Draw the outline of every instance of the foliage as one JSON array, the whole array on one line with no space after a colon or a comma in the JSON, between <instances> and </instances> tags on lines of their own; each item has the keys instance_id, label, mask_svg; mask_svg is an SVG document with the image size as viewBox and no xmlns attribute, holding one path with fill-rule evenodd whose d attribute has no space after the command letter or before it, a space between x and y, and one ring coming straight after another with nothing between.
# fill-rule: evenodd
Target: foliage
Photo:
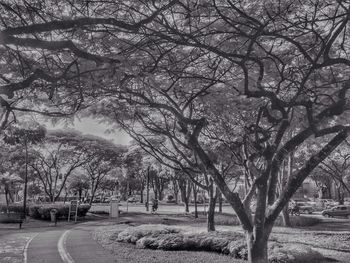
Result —
<instances>
[{"instance_id":1,"label":"foliage","mask_svg":"<svg viewBox=\"0 0 350 263\"><path fill-rule=\"evenodd\" d=\"M46 129L42 126L37 123L33 122L25 122L21 121L20 125L14 125L14 124L7 128L5 131L4 141L8 144L16 145L17 144L24 146L27 144L37 144L39 143L45 138L46 134Z\"/></svg>"},{"instance_id":2,"label":"foliage","mask_svg":"<svg viewBox=\"0 0 350 263\"><path fill-rule=\"evenodd\" d=\"M19 204L10 204L8 207L3 205L0 205L0 213L7 213L7 208L10 213L23 213L23 205ZM27 214L28 212L28 206L27 208Z\"/></svg>"},{"instance_id":3,"label":"foliage","mask_svg":"<svg viewBox=\"0 0 350 263\"><path fill-rule=\"evenodd\" d=\"M29 216L34 218L37 219L50 220L50 212L52 209L56 209L57 211L56 217L59 218L68 218L69 208L70 204L47 204L41 205L31 204L33 205L29 205ZM80 217L84 217L89 210L90 209L90 205L84 204L78 206L78 214L76 214Z\"/></svg>"},{"instance_id":4,"label":"foliage","mask_svg":"<svg viewBox=\"0 0 350 263\"><path fill-rule=\"evenodd\" d=\"M31 161L29 164L33 171L36 179L40 180L45 192L50 198L51 201L55 201L60 195L65 185L67 180L70 176L77 168L82 166L87 160L87 159L83 152L74 150L74 143L78 143L82 139L82 135L80 133L71 131L66 132L60 131L49 131L45 139L42 144L36 145L30 153Z\"/></svg>"},{"instance_id":5,"label":"foliage","mask_svg":"<svg viewBox=\"0 0 350 263\"><path fill-rule=\"evenodd\" d=\"M68 189L71 192L78 193L82 193L82 191L87 190L90 188L88 177L83 174L78 173L74 173L67 181Z\"/></svg>"},{"instance_id":6,"label":"foliage","mask_svg":"<svg viewBox=\"0 0 350 263\"><path fill-rule=\"evenodd\" d=\"M179 232L179 230L174 228L166 227L159 225L142 225L140 226L134 227L130 227L118 234L117 241L120 242L134 243L134 244L141 238L146 236L160 234L175 233Z\"/></svg>"},{"instance_id":7,"label":"foliage","mask_svg":"<svg viewBox=\"0 0 350 263\"><path fill-rule=\"evenodd\" d=\"M123 242L135 243L138 248L169 250L205 251L228 254L236 258L247 259L247 250L243 234L234 232L211 232L207 233L201 232L197 233L187 232L178 228L171 229L161 225L143 225L136 227L130 227L119 233L116 241ZM306 258L312 262L319 262L325 258L319 253L305 246L297 245L283 244L273 241L269 248L270 258L269 262L275 263L304 262ZM110 238L115 239L114 234Z\"/></svg>"},{"instance_id":8,"label":"foliage","mask_svg":"<svg viewBox=\"0 0 350 263\"><path fill-rule=\"evenodd\" d=\"M296 227L294 228L303 227L307 227L319 224L321 221L321 219L314 217L296 216L292 216L294 217L290 217L291 228L292 227ZM231 214L221 213L222 214L217 214L215 217L215 222L217 225L221 225L236 226L240 225L240 222L237 216ZM283 221L281 216L279 216L275 222L275 226L279 226L283 227L284 225ZM195 221L197 222L201 222L207 219L205 218L207 217L202 217L207 213L198 212L200 216L201 217Z\"/></svg>"},{"instance_id":9,"label":"foliage","mask_svg":"<svg viewBox=\"0 0 350 263\"><path fill-rule=\"evenodd\" d=\"M254 247L262 244L263 248L254 251L266 251L266 240L279 214L306 178L350 133L347 121L350 61L348 41L349 3L345 1L250 1L211 1L117 1L84 3L80 1L72 3L51 0L37 3L20 2L1 4L1 44L2 61L0 131L15 111L30 111L52 116L66 116L82 110L87 114L104 117L109 123L118 124L128 131L144 150L172 168L197 175L207 172L236 212ZM300 151L312 141L318 146L300 163L300 168L293 173L281 190L277 191L278 174L283 161L293 152ZM246 186L246 197L230 190L228 177L243 180ZM256 211L251 211L249 202L255 194L257 199ZM237 173L235 167L241 168L244 173Z\"/></svg>"}]
</instances>

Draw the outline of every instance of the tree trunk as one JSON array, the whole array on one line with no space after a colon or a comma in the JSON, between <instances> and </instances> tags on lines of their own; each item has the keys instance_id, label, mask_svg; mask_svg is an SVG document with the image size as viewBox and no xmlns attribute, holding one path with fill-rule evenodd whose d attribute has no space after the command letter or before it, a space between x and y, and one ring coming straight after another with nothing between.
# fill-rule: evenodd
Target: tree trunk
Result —
<instances>
[{"instance_id":1,"label":"tree trunk","mask_svg":"<svg viewBox=\"0 0 350 263\"><path fill-rule=\"evenodd\" d=\"M175 179L173 181L173 187L174 193L175 203L178 204L178 191L179 193L178 185Z\"/></svg>"},{"instance_id":2,"label":"tree trunk","mask_svg":"<svg viewBox=\"0 0 350 263\"><path fill-rule=\"evenodd\" d=\"M198 218L198 209L197 200L197 196L198 190L195 185L193 185L193 189L194 205L194 214L195 218Z\"/></svg>"},{"instance_id":3,"label":"tree trunk","mask_svg":"<svg viewBox=\"0 0 350 263\"><path fill-rule=\"evenodd\" d=\"M147 170L147 174L146 189L146 203L145 206L146 204L145 208L146 206L146 211L149 211L149 199L150 183L150 167L148 167Z\"/></svg>"},{"instance_id":4,"label":"tree trunk","mask_svg":"<svg viewBox=\"0 0 350 263\"><path fill-rule=\"evenodd\" d=\"M189 213L189 203L187 199L184 201L185 209L185 213Z\"/></svg>"},{"instance_id":5,"label":"tree trunk","mask_svg":"<svg viewBox=\"0 0 350 263\"><path fill-rule=\"evenodd\" d=\"M338 198L339 205L343 205L344 203L344 197L342 193L342 186L339 186L338 188L337 186Z\"/></svg>"},{"instance_id":6,"label":"tree trunk","mask_svg":"<svg viewBox=\"0 0 350 263\"><path fill-rule=\"evenodd\" d=\"M144 182L144 180L142 180L141 184L140 199L140 203L143 203L144 201L144 197L143 197L145 185Z\"/></svg>"},{"instance_id":7,"label":"tree trunk","mask_svg":"<svg viewBox=\"0 0 350 263\"><path fill-rule=\"evenodd\" d=\"M247 234L246 232L246 237L248 252L248 262L251 263L268 263L267 243L268 237L262 237L258 239L257 240L252 232L248 232Z\"/></svg>"},{"instance_id":8,"label":"tree trunk","mask_svg":"<svg viewBox=\"0 0 350 263\"><path fill-rule=\"evenodd\" d=\"M79 200L83 199L82 198L82 191L84 190L80 189L78 190Z\"/></svg>"},{"instance_id":9,"label":"tree trunk","mask_svg":"<svg viewBox=\"0 0 350 263\"><path fill-rule=\"evenodd\" d=\"M280 195L283 190L284 189L288 179L292 177L293 168L294 160L294 152L290 152L288 156L287 171L287 176L285 176L284 165L285 167L285 163L284 161L282 167L281 176L282 184L280 193ZM290 217L288 211L289 207L288 204L283 208L282 213L282 215L283 225L287 227L291 227Z\"/></svg>"},{"instance_id":10,"label":"tree trunk","mask_svg":"<svg viewBox=\"0 0 350 263\"><path fill-rule=\"evenodd\" d=\"M92 205L93 199L94 199L98 184L97 185L97 181L96 183L92 189L91 190L91 197L89 203L90 207Z\"/></svg>"},{"instance_id":11,"label":"tree trunk","mask_svg":"<svg viewBox=\"0 0 350 263\"><path fill-rule=\"evenodd\" d=\"M290 217L289 216L288 209L288 205L284 207L282 211L282 215L283 225L287 227L291 227Z\"/></svg>"},{"instance_id":12,"label":"tree trunk","mask_svg":"<svg viewBox=\"0 0 350 263\"><path fill-rule=\"evenodd\" d=\"M218 197L219 205L219 211L217 211L221 214L222 214L223 200L223 198L221 192L220 192ZM217 190L218 191L219 191L218 187Z\"/></svg>"},{"instance_id":13,"label":"tree trunk","mask_svg":"<svg viewBox=\"0 0 350 263\"><path fill-rule=\"evenodd\" d=\"M179 180L179 186L181 195L181 199L185 206L185 213L189 213L189 199L191 192L190 182L187 180L182 178L180 179Z\"/></svg>"},{"instance_id":14,"label":"tree trunk","mask_svg":"<svg viewBox=\"0 0 350 263\"><path fill-rule=\"evenodd\" d=\"M214 194L214 189L212 179L211 181L208 192L209 194L209 201L207 217L207 230L208 232L213 231L215 231L215 210L216 200L217 194L215 197Z\"/></svg>"},{"instance_id":15,"label":"tree trunk","mask_svg":"<svg viewBox=\"0 0 350 263\"><path fill-rule=\"evenodd\" d=\"M23 201L23 218L26 219L26 215L27 201L27 197L28 179L28 152L27 137L25 137L25 172L24 189L23 196L24 194Z\"/></svg>"},{"instance_id":16,"label":"tree trunk","mask_svg":"<svg viewBox=\"0 0 350 263\"><path fill-rule=\"evenodd\" d=\"M5 185L5 192L6 206L6 213L9 213L9 201L8 194L9 190L7 185Z\"/></svg>"}]
</instances>

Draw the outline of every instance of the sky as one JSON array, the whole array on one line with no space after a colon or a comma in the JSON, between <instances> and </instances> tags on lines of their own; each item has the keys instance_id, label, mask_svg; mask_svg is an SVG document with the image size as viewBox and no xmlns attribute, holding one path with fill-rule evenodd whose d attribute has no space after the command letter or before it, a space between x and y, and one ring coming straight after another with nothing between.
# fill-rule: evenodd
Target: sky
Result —
<instances>
[{"instance_id":1,"label":"sky","mask_svg":"<svg viewBox=\"0 0 350 263\"><path fill-rule=\"evenodd\" d=\"M79 131L85 134L89 134L101 137L106 139L111 140L116 144L128 145L131 139L127 133L121 130L110 131L112 127L107 124L101 123L100 124L98 120L90 118L81 118L80 120L76 118L72 124L59 123L54 125L50 122L45 122L44 124L48 130L59 129L74 129Z\"/></svg>"}]
</instances>

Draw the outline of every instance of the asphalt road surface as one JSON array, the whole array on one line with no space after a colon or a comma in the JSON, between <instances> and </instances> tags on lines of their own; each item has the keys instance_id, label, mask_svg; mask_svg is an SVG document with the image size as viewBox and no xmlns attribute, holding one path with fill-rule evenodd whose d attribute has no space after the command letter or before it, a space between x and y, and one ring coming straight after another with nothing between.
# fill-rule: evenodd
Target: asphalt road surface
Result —
<instances>
[{"instance_id":1,"label":"asphalt road surface","mask_svg":"<svg viewBox=\"0 0 350 263\"><path fill-rule=\"evenodd\" d=\"M25 251L25 263L81 263L79 262L88 263L110 263L114 262L114 258L108 251L104 249L96 242L91 238L91 230L94 223L81 224L73 228L57 230L51 230L37 234L28 244L27 248Z\"/></svg>"}]
</instances>

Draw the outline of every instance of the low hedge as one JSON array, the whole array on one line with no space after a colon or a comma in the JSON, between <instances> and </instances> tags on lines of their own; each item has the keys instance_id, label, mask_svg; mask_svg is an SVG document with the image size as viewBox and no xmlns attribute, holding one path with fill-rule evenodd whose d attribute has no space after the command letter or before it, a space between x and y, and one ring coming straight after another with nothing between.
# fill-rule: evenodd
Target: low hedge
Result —
<instances>
[{"instance_id":1,"label":"low hedge","mask_svg":"<svg viewBox=\"0 0 350 263\"><path fill-rule=\"evenodd\" d=\"M18 223L22 222L23 218L23 215L20 213L15 212L5 213L1 212L0 215L0 223Z\"/></svg>"},{"instance_id":2,"label":"low hedge","mask_svg":"<svg viewBox=\"0 0 350 263\"><path fill-rule=\"evenodd\" d=\"M290 216L290 219L291 227L306 227L315 225L320 223L321 219L314 217L307 217L300 215L302 216ZM215 214L215 223L218 225L240 225L240 223L237 217L237 216L230 214L222 213L224 214ZM279 216L275 222L274 226L284 226L284 224L281 216Z\"/></svg>"},{"instance_id":3,"label":"low hedge","mask_svg":"<svg viewBox=\"0 0 350 263\"><path fill-rule=\"evenodd\" d=\"M171 228L160 225L141 225L137 227L130 227L116 235L112 235L110 238L111 241L124 242L136 244L137 248L149 249L170 250L203 251L220 253L229 255L235 258L247 260L248 252L244 235L237 232L194 232L182 231L178 228ZM304 245L292 244L283 244L278 242L278 240L270 240L268 245L269 259L269 263L284 263L325 262L325 257L318 252Z\"/></svg>"},{"instance_id":4,"label":"low hedge","mask_svg":"<svg viewBox=\"0 0 350 263\"><path fill-rule=\"evenodd\" d=\"M7 207L6 204L0 204L0 213L7 213L7 209L11 213L23 213L23 204L11 204ZM27 214L29 210L28 211L28 206L27 209Z\"/></svg>"},{"instance_id":5,"label":"low hedge","mask_svg":"<svg viewBox=\"0 0 350 263\"><path fill-rule=\"evenodd\" d=\"M56 209L57 211L56 217L59 219L60 218L68 218L69 208L70 204L42 204L38 205L30 205L29 207L29 211L28 213L30 217L37 219L50 220L51 216L50 217L50 212L52 209ZM90 205L86 204L80 204L78 208L78 214L77 212L78 217L84 217L89 210L90 209Z\"/></svg>"}]
</instances>

